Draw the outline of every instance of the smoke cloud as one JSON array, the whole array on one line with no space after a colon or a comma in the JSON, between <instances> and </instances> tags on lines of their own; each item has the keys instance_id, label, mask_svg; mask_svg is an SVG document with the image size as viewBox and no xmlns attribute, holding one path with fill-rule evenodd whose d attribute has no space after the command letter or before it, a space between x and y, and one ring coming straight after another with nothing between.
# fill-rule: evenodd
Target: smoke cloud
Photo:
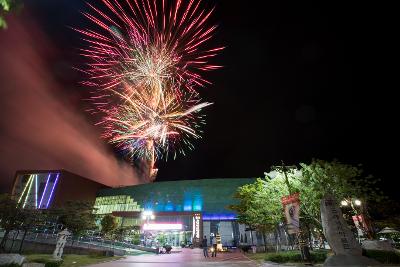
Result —
<instances>
[{"instance_id":1,"label":"smoke cloud","mask_svg":"<svg viewBox=\"0 0 400 267\"><path fill-rule=\"evenodd\" d=\"M127 163L117 159L115 155L99 137L98 130L88 122L83 111L67 99L77 92L67 90L54 79L48 65L48 61L54 50L44 34L30 23L24 23L11 19L7 30L0 31L0 176L0 191L9 191L16 170L44 169L64 169L110 186L130 185L142 183L136 169Z\"/></svg>"}]
</instances>

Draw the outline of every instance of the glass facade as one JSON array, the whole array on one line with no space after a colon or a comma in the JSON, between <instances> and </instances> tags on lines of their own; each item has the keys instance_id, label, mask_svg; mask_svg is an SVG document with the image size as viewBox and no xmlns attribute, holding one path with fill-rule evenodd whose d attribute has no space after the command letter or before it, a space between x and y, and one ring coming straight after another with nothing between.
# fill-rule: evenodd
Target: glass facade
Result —
<instances>
[{"instance_id":1,"label":"glass facade","mask_svg":"<svg viewBox=\"0 0 400 267\"><path fill-rule=\"evenodd\" d=\"M199 244L205 235L210 242L210 234L220 236L222 246L237 246L240 241L240 236L245 234L244 229L240 229L239 225L236 220L236 215L233 211L228 209L228 206L234 204L236 200L232 198L238 187L256 181L252 178L234 179L221 179L186 180L180 181L158 182L125 187L105 189L99 191L97 203L104 203L98 206L111 205L110 207L100 207L105 210L97 213L110 213L113 211L126 211L127 208L121 204L125 203L125 198L130 195L132 203L139 203L141 208L154 212L156 218L150 223L179 223L183 225L182 231L152 231L156 235L162 232L167 235L171 244L177 245L183 242L187 241ZM195 222L196 214L200 216L199 223ZM129 215L123 220L130 220Z\"/></svg>"},{"instance_id":2,"label":"glass facade","mask_svg":"<svg viewBox=\"0 0 400 267\"><path fill-rule=\"evenodd\" d=\"M103 215L110 214L113 212L124 212L141 211L143 210L134 199L127 195L115 195L117 196L97 197L96 199L94 207L94 213L99 215Z\"/></svg>"}]
</instances>

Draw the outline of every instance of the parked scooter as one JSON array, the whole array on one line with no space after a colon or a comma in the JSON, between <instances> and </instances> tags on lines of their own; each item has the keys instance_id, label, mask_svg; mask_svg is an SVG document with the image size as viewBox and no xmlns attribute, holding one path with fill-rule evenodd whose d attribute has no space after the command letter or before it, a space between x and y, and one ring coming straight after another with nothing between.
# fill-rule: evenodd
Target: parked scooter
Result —
<instances>
[{"instance_id":1,"label":"parked scooter","mask_svg":"<svg viewBox=\"0 0 400 267\"><path fill-rule=\"evenodd\" d=\"M194 247L192 243L191 242L187 242L186 245L183 241L181 244L182 249L183 248L189 248L193 249Z\"/></svg>"},{"instance_id":2,"label":"parked scooter","mask_svg":"<svg viewBox=\"0 0 400 267\"><path fill-rule=\"evenodd\" d=\"M158 248L158 254L171 254L172 246L171 246L167 244L168 245L165 245L161 247Z\"/></svg>"}]
</instances>

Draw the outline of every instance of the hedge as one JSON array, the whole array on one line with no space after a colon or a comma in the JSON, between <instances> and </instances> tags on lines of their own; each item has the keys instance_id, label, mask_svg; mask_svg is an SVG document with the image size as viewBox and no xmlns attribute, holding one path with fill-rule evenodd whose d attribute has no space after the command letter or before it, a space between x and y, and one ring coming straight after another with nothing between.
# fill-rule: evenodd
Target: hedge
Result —
<instances>
[{"instance_id":1,"label":"hedge","mask_svg":"<svg viewBox=\"0 0 400 267\"><path fill-rule=\"evenodd\" d=\"M395 251L370 250L363 250L363 255L369 258L374 259L384 264L400 264L400 253ZM300 251L284 251L286 252L271 253L267 253L264 260L278 263L295 262L302 262L301 255ZM311 255L311 258L314 263L322 263L326 260L328 252L325 250L317 250L315 251L310 251Z\"/></svg>"},{"instance_id":2,"label":"hedge","mask_svg":"<svg viewBox=\"0 0 400 267\"><path fill-rule=\"evenodd\" d=\"M44 263L45 265L45 267L57 267L61 266L61 265L63 261L62 260L58 261L55 261L50 259L38 258L40 259L36 259L31 262L38 263Z\"/></svg>"},{"instance_id":3,"label":"hedge","mask_svg":"<svg viewBox=\"0 0 400 267\"><path fill-rule=\"evenodd\" d=\"M300 251L284 251L286 252L271 253L267 253L265 257L265 260L279 263L294 262L302 262L301 254ZM316 263L320 263L324 262L327 257L327 251L323 250L319 250L321 251L310 251L311 256L311 260Z\"/></svg>"},{"instance_id":4,"label":"hedge","mask_svg":"<svg viewBox=\"0 0 400 267\"><path fill-rule=\"evenodd\" d=\"M373 250L363 250L363 255L369 258L371 258L376 260L382 263L387 264L400 264L400 253L395 251L391 251Z\"/></svg>"}]
</instances>

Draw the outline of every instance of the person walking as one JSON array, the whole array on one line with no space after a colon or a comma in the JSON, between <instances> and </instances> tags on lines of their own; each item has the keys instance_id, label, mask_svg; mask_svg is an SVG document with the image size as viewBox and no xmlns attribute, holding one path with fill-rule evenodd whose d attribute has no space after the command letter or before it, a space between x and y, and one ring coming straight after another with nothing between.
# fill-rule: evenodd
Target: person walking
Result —
<instances>
[{"instance_id":1,"label":"person walking","mask_svg":"<svg viewBox=\"0 0 400 267\"><path fill-rule=\"evenodd\" d=\"M204 257L209 257L208 252L208 248L207 239L205 235L202 241L202 245Z\"/></svg>"},{"instance_id":2,"label":"person walking","mask_svg":"<svg viewBox=\"0 0 400 267\"><path fill-rule=\"evenodd\" d=\"M217 255L217 241L215 235L212 240L212 246L213 250L212 253L212 257L216 257Z\"/></svg>"}]
</instances>

